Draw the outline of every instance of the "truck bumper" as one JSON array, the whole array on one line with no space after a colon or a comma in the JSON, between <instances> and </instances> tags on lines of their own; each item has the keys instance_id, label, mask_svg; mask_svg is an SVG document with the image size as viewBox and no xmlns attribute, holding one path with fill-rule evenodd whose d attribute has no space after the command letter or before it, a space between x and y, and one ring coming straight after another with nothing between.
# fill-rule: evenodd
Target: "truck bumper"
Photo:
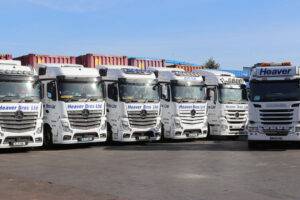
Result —
<instances>
[{"instance_id":1,"label":"truck bumper","mask_svg":"<svg viewBox=\"0 0 300 200\"><path fill-rule=\"evenodd\" d=\"M187 126L183 126L180 128L172 129L170 135L165 135L166 138L178 140L183 139L198 139L205 138L207 137L208 129L207 124L196 124L198 125Z\"/></svg>"},{"instance_id":2,"label":"truck bumper","mask_svg":"<svg viewBox=\"0 0 300 200\"><path fill-rule=\"evenodd\" d=\"M253 141L300 141L300 133L291 132L287 135L282 136L278 135L276 135L268 136L268 135L257 132L248 132L248 140Z\"/></svg>"},{"instance_id":3,"label":"truck bumper","mask_svg":"<svg viewBox=\"0 0 300 200\"><path fill-rule=\"evenodd\" d=\"M246 136L247 134L246 130L245 129L245 124L227 125L226 124L227 128L225 129L221 126L223 125L215 124L210 126L210 135L217 136Z\"/></svg>"},{"instance_id":4,"label":"truck bumper","mask_svg":"<svg viewBox=\"0 0 300 200\"><path fill-rule=\"evenodd\" d=\"M96 143L105 142L107 139L107 132L106 130L92 129L90 130L73 130L72 133L68 132L62 132L57 138L57 140L54 140L53 143L56 144L79 144L92 143Z\"/></svg>"},{"instance_id":5,"label":"truck bumper","mask_svg":"<svg viewBox=\"0 0 300 200\"><path fill-rule=\"evenodd\" d=\"M32 133L33 134L4 134L4 136L0 137L0 149L11 148L22 148L41 147L43 144L43 134L36 134L36 135Z\"/></svg>"},{"instance_id":6,"label":"truck bumper","mask_svg":"<svg viewBox=\"0 0 300 200\"><path fill-rule=\"evenodd\" d=\"M161 128L155 127L151 128L145 129L132 128L131 130L120 130L119 133L115 134L113 137L113 141L122 142L132 142L151 141L156 141L160 140L161 136Z\"/></svg>"}]
</instances>

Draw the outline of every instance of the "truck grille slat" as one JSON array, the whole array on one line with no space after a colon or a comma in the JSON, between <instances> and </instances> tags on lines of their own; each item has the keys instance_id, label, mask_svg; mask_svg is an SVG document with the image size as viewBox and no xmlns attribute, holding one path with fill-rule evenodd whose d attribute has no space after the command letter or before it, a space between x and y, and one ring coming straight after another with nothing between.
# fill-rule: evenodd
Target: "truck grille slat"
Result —
<instances>
[{"instance_id":1,"label":"truck grille slat","mask_svg":"<svg viewBox=\"0 0 300 200\"><path fill-rule=\"evenodd\" d=\"M260 123L267 125L276 125L281 124L285 125L288 124L292 124L293 116L293 109L260 109L260 118L262 122Z\"/></svg>"},{"instance_id":2,"label":"truck grille slat","mask_svg":"<svg viewBox=\"0 0 300 200\"><path fill-rule=\"evenodd\" d=\"M38 118L38 112L23 112L23 116L21 119L17 119L15 115L15 112L3 112L1 113L0 114L0 125L2 130L6 132L19 133L21 133L35 130L37 118Z\"/></svg>"},{"instance_id":3,"label":"truck grille slat","mask_svg":"<svg viewBox=\"0 0 300 200\"><path fill-rule=\"evenodd\" d=\"M205 111L201 110L194 110L196 111L195 115L192 116L191 110L182 110L180 111L179 112L179 116L181 120L182 124L193 125L200 124L198 123L203 123L204 121L205 115L206 115Z\"/></svg>"},{"instance_id":4,"label":"truck grille slat","mask_svg":"<svg viewBox=\"0 0 300 200\"><path fill-rule=\"evenodd\" d=\"M141 115L141 111L128 111L128 116L129 122L132 127L143 128L150 128L155 126L157 122L158 112L159 111L147 111L147 114L144 116Z\"/></svg>"},{"instance_id":5,"label":"truck grille slat","mask_svg":"<svg viewBox=\"0 0 300 200\"><path fill-rule=\"evenodd\" d=\"M89 114L85 116L82 109L77 111L68 111L68 116L71 128L87 130L88 129L96 128L100 127L102 114L102 111L96 110L88 110Z\"/></svg>"}]
</instances>

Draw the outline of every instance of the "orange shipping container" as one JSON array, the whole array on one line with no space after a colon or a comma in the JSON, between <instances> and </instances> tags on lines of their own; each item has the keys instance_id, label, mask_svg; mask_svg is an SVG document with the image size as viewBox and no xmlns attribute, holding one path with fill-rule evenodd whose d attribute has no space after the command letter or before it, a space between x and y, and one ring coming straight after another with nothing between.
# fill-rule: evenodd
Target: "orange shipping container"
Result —
<instances>
[{"instance_id":1,"label":"orange shipping container","mask_svg":"<svg viewBox=\"0 0 300 200\"><path fill-rule=\"evenodd\" d=\"M99 65L128 65L128 60L127 56L111 56L103 55L89 54L85 54L87 55L82 55L77 57L76 59L76 63L79 64L83 65L86 67L94 68Z\"/></svg>"},{"instance_id":2,"label":"orange shipping container","mask_svg":"<svg viewBox=\"0 0 300 200\"><path fill-rule=\"evenodd\" d=\"M10 54L0 54L0 60L12 60L12 55Z\"/></svg>"},{"instance_id":3,"label":"orange shipping container","mask_svg":"<svg viewBox=\"0 0 300 200\"><path fill-rule=\"evenodd\" d=\"M172 65L167 67L173 68L177 68L182 69L188 72L192 72L193 70L202 69L203 69L203 66L196 66L182 65Z\"/></svg>"},{"instance_id":4,"label":"orange shipping container","mask_svg":"<svg viewBox=\"0 0 300 200\"><path fill-rule=\"evenodd\" d=\"M165 60L161 59L161 60L142 59L135 58L132 58L128 59L128 62L130 66L136 66L142 69L146 69L148 67L165 67Z\"/></svg>"},{"instance_id":5,"label":"orange shipping container","mask_svg":"<svg viewBox=\"0 0 300 200\"><path fill-rule=\"evenodd\" d=\"M57 63L72 64L76 64L76 57L72 56L61 56L43 55L29 54L19 57L13 59L16 60L20 60L22 64L22 65L31 66L35 67L36 65L46 63L50 63L54 64Z\"/></svg>"}]
</instances>

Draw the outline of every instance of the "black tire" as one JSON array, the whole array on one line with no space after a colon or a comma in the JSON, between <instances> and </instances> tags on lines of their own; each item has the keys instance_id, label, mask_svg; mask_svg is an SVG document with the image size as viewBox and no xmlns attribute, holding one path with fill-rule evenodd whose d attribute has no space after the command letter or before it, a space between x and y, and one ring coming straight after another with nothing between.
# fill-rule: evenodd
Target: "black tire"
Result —
<instances>
[{"instance_id":1,"label":"black tire","mask_svg":"<svg viewBox=\"0 0 300 200\"><path fill-rule=\"evenodd\" d=\"M253 150L258 149L260 147L260 143L257 141L248 140L248 149Z\"/></svg>"},{"instance_id":2,"label":"black tire","mask_svg":"<svg viewBox=\"0 0 300 200\"><path fill-rule=\"evenodd\" d=\"M210 131L211 131L210 125L208 123L207 131L207 135L206 139L209 140L210 140L212 136L211 135Z\"/></svg>"},{"instance_id":3,"label":"black tire","mask_svg":"<svg viewBox=\"0 0 300 200\"><path fill-rule=\"evenodd\" d=\"M44 149L48 149L52 147L53 147L53 138L51 128L50 129L49 125L45 125L44 127L44 131L43 136L44 136L43 143L43 147Z\"/></svg>"},{"instance_id":4,"label":"black tire","mask_svg":"<svg viewBox=\"0 0 300 200\"><path fill-rule=\"evenodd\" d=\"M113 135L112 128L110 124L107 124L107 143L109 144L113 144Z\"/></svg>"},{"instance_id":5,"label":"black tire","mask_svg":"<svg viewBox=\"0 0 300 200\"><path fill-rule=\"evenodd\" d=\"M162 123L161 130L161 136L160 140L161 142L165 141L164 130L164 126Z\"/></svg>"}]
</instances>

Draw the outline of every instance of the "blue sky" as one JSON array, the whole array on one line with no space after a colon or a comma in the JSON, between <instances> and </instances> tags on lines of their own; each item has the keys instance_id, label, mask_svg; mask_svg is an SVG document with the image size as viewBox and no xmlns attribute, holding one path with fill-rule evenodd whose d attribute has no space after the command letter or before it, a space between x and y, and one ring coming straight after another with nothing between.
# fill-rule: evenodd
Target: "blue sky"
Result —
<instances>
[{"instance_id":1,"label":"blue sky","mask_svg":"<svg viewBox=\"0 0 300 200\"><path fill-rule=\"evenodd\" d=\"M257 62L264 61L276 61L289 60L300 66L300 1L294 0L8 0L0 0L1 6L0 53L8 52L17 56L29 53L73 55L78 55L89 52L103 54L155 57L182 60L202 64L210 57L214 57L222 66L231 66L235 68L252 65Z\"/></svg>"}]
</instances>

